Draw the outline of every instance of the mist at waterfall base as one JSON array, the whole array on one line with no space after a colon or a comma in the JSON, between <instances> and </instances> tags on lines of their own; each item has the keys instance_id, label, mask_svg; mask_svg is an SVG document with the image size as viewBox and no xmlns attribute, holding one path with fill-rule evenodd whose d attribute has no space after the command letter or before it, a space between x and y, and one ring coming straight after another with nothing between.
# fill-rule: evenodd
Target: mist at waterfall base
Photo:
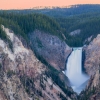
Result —
<instances>
[{"instance_id":1,"label":"mist at waterfall base","mask_svg":"<svg viewBox=\"0 0 100 100\"><path fill-rule=\"evenodd\" d=\"M77 93L78 94L86 87L89 77L88 75L82 72L82 48L81 47L79 48L73 48L73 50L71 54L68 59L66 66L66 71L65 69L64 74L68 77L70 84L73 89L73 91Z\"/></svg>"}]
</instances>

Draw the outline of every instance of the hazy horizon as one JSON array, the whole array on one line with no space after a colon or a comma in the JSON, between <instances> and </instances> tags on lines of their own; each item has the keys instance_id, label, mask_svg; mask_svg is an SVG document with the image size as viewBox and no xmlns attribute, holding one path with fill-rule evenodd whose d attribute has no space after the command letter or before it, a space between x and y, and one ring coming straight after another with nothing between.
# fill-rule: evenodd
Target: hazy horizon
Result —
<instances>
[{"instance_id":1,"label":"hazy horizon","mask_svg":"<svg viewBox=\"0 0 100 100\"><path fill-rule=\"evenodd\" d=\"M35 0L16 0L18 1L11 0L7 1L5 0L1 0L0 5L0 9L5 9L3 10L10 9L28 9L41 6L43 7L56 6L57 7L58 6L62 7L63 6L67 6L81 4L100 4L100 1L98 0L97 1L95 0L96 1L84 0L85 1L75 0L73 1L69 0L65 1L67 0L40 0L42 1L38 0L34 1Z\"/></svg>"}]
</instances>

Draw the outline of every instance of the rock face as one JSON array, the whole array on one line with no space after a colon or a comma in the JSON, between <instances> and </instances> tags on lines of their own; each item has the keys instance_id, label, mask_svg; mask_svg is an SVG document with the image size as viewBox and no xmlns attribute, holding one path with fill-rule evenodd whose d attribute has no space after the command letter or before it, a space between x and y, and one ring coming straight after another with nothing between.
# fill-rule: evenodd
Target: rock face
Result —
<instances>
[{"instance_id":1,"label":"rock face","mask_svg":"<svg viewBox=\"0 0 100 100\"><path fill-rule=\"evenodd\" d=\"M86 54L85 67L87 72L90 76L96 74L96 70L97 72L99 70L100 60L100 35L98 35L89 45L86 49Z\"/></svg>"},{"instance_id":2,"label":"rock face","mask_svg":"<svg viewBox=\"0 0 100 100\"><path fill-rule=\"evenodd\" d=\"M46 76L45 72L48 71L47 67L38 60L32 50L25 47L23 45L20 39L11 31L3 26L2 25L3 30L4 30L11 41L13 45L13 51L8 47L7 43L5 43L1 38L0 41L0 100L39 100L62 100L62 97L66 99L70 100L70 97L65 94L60 87L56 84L54 84L53 80L49 77ZM59 44L56 44L56 42L54 42L54 44L51 43L52 46L48 47L46 50L52 47L52 50L54 46L58 47L61 49L58 45L60 44L64 50L63 50L65 54L67 48L67 50L71 50L70 49L67 45L65 45L65 42L62 46L60 41L59 43L59 39L56 40L57 42ZM53 36L52 39L48 39L48 44L53 39ZM42 45L40 42L39 47L41 47ZM54 52L58 54L58 51L53 50L56 51ZM65 49L63 46L64 45L67 47ZM43 35L44 39L45 41L45 35ZM40 39L42 38L40 37L36 37ZM46 46L48 45L46 44L43 42ZM53 55L52 59L54 60ZM55 39L53 41L51 42L56 41L55 40ZM39 48L37 49L40 50ZM42 49L41 51L43 52ZM57 58L56 56L55 59ZM44 40L40 40L42 41ZM51 54L51 50L50 52ZM49 73L48 74L49 76ZM72 96L73 98L73 95Z\"/></svg>"},{"instance_id":3,"label":"rock face","mask_svg":"<svg viewBox=\"0 0 100 100\"><path fill-rule=\"evenodd\" d=\"M89 98L84 100L100 100L100 92L99 94L100 90L100 34L85 48L86 56L85 63L84 68L85 66L86 71L90 77L90 80L87 87L85 93L86 91L85 95L86 94L85 96L89 95L88 96L87 98Z\"/></svg>"},{"instance_id":4,"label":"rock face","mask_svg":"<svg viewBox=\"0 0 100 100\"><path fill-rule=\"evenodd\" d=\"M65 67L65 63L68 56L71 52L71 48L64 42L59 39L58 37L50 35L46 33L41 32L38 30L37 30L32 33L30 35L31 42L33 47L34 47L36 52L45 59L48 63L54 67L59 70L60 69L64 69Z\"/></svg>"},{"instance_id":5,"label":"rock face","mask_svg":"<svg viewBox=\"0 0 100 100\"><path fill-rule=\"evenodd\" d=\"M26 91L25 88L22 83L22 79L20 79L24 76L28 77L32 79L34 78L34 79L36 78L44 72L46 67L37 59L31 50L24 47L22 43L18 38L18 37L14 35L14 33L9 30L10 29L4 27L3 25L2 27L3 29L6 33L9 38L13 44L13 53L8 46L4 41L0 39L0 77L1 75L0 80L0 89L2 90L0 90L3 95L0 94L0 96L3 96L0 99L1 100L30 100L29 97L29 96Z\"/></svg>"}]
</instances>

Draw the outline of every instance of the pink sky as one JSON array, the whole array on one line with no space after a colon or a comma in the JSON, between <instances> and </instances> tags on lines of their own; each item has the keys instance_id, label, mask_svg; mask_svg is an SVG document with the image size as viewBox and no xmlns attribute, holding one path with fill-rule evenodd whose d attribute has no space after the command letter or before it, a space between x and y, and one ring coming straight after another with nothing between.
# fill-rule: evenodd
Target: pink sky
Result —
<instances>
[{"instance_id":1,"label":"pink sky","mask_svg":"<svg viewBox=\"0 0 100 100\"><path fill-rule=\"evenodd\" d=\"M0 0L0 9L20 9L31 8L39 6L64 6L78 4L100 4L100 0Z\"/></svg>"}]
</instances>

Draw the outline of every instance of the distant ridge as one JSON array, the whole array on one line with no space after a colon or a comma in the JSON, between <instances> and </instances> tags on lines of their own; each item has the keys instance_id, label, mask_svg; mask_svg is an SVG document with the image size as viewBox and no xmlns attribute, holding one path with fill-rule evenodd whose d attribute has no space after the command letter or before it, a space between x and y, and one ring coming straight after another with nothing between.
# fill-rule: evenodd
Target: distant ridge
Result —
<instances>
[{"instance_id":1,"label":"distant ridge","mask_svg":"<svg viewBox=\"0 0 100 100\"><path fill-rule=\"evenodd\" d=\"M33 9L50 9L63 8L69 8L78 7L78 5L69 5L67 6L39 6L31 8Z\"/></svg>"},{"instance_id":2,"label":"distant ridge","mask_svg":"<svg viewBox=\"0 0 100 100\"><path fill-rule=\"evenodd\" d=\"M76 8L80 6L85 6L83 5L87 6L91 5L89 6L100 6L100 4L78 4L74 5L70 5L60 6L37 6L30 9L50 9L63 8Z\"/></svg>"}]
</instances>

